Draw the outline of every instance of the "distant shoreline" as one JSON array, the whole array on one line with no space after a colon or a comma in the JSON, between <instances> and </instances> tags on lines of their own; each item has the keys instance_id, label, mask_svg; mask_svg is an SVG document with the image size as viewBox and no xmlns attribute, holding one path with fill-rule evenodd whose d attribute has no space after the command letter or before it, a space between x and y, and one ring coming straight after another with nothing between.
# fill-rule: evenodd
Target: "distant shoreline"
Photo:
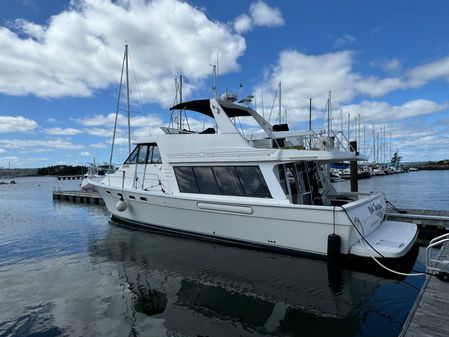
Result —
<instances>
[{"instance_id":1,"label":"distant shoreline","mask_svg":"<svg viewBox=\"0 0 449 337\"><path fill-rule=\"evenodd\" d=\"M53 176L64 175L65 170L61 170L61 172L52 174L38 174L43 168L10 168L12 169L4 168L0 168L0 178L5 179L20 177L39 176ZM449 160L442 160L444 161L426 162L408 163L404 163L404 166L409 167L414 167L420 170L449 170ZM84 172L74 173L72 169L71 174L84 174ZM73 166L62 166L65 168L73 168ZM80 166L76 167L79 168Z\"/></svg>"}]
</instances>

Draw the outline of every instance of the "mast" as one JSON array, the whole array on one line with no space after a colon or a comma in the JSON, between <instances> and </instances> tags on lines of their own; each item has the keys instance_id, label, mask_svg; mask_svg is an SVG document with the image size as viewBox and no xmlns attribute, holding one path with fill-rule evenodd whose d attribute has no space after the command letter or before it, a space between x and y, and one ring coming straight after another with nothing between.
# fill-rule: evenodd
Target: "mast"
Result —
<instances>
[{"instance_id":1,"label":"mast","mask_svg":"<svg viewBox=\"0 0 449 337\"><path fill-rule=\"evenodd\" d=\"M123 77L125 62L125 60L127 56L127 46L126 44L124 56L123 58L121 72L120 81L117 99L116 108L116 112L114 125L112 141L109 165L111 168L112 162L113 153L115 142L115 138L117 126L118 116L120 104L121 92L123 81Z\"/></svg>"},{"instance_id":2,"label":"mast","mask_svg":"<svg viewBox=\"0 0 449 337\"><path fill-rule=\"evenodd\" d=\"M182 94L183 78L181 74L179 77L179 100L181 104L183 99L182 97ZM179 114L178 125L179 130L181 130L183 125L182 124L183 120L182 111L182 109Z\"/></svg>"},{"instance_id":3,"label":"mast","mask_svg":"<svg viewBox=\"0 0 449 337\"><path fill-rule=\"evenodd\" d=\"M309 98L309 132L312 128L311 123L312 118L311 114L312 108L312 98Z\"/></svg>"},{"instance_id":4,"label":"mast","mask_svg":"<svg viewBox=\"0 0 449 337\"><path fill-rule=\"evenodd\" d=\"M125 47L125 51L126 69L126 79L127 99L127 105L128 125L128 150L129 150L128 154L132 153L131 152L131 137L130 118L130 111L129 92L129 80L128 61L128 46L126 43Z\"/></svg>"},{"instance_id":5,"label":"mast","mask_svg":"<svg viewBox=\"0 0 449 337\"><path fill-rule=\"evenodd\" d=\"M329 91L328 104L328 136L332 135L331 134L331 91Z\"/></svg>"},{"instance_id":6,"label":"mast","mask_svg":"<svg viewBox=\"0 0 449 337\"><path fill-rule=\"evenodd\" d=\"M279 82L279 108L278 106L279 112L279 124L283 123L282 122L282 118L281 103L281 82Z\"/></svg>"}]
</instances>

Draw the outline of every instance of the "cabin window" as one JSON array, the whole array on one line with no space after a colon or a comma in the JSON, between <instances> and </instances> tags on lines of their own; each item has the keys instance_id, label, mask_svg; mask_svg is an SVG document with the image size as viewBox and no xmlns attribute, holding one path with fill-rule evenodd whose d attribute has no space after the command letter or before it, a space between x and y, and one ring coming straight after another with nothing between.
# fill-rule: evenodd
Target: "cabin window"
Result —
<instances>
[{"instance_id":1,"label":"cabin window","mask_svg":"<svg viewBox=\"0 0 449 337\"><path fill-rule=\"evenodd\" d=\"M176 167L174 168L180 192L189 193L199 193L199 191L193 171L192 167Z\"/></svg>"},{"instance_id":2,"label":"cabin window","mask_svg":"<svg viewBox=\"0 0 449 337\"><path fill-rule=\"evenodd\" d=\"M144 164L146 163L161 164L162 160L158 146L159 145L152 143L154 144L141 144L136 147L125 162L125 164Z\"/></svg>"},{"instance_id":3,"label":"cabin window","mask_svg":"<svg viewBox=\"0 0 449 337\"><path fill-rule=\"evenodd\" d=\"M212 167L193 167L193 171L199 188L199 192L205 194L221 194L216 180L213 172Z\"/></svg>"},{"instance_id":4,"label":"cabin window","mask_svg":"<svg viewBox=\"0 0 449 337\"><path fill-rule=\"evenodd\" d=\"M152 147L152 152L151 163L158 164L162 163L162 161L158 146L155 144L153 144Z\"/></svg>"},{"instance_id":5,"label":"cabin window","mask_svg":"<svg viewBox=\"0 0 449 337\"><path fill-rule=\"evenodd\" d=\"M243 196L244 194L237 175L234 167L214 167L214 171L220 190L224 195L228 195Z\"/></svg>"},{"instance_id":6,"label":"cabin window","mask_svg":"<svg viewBox=\"0 0 449 337\"><path fill-rule=\"evenodd\" d=\"M235 168L246 196L259 197L270 197L270 193L264 179L259 167L255 166L236 166Z\"/></svg>"},{"instance_id":7,"label":"cabin window","mask_svg":"<svg viewBox=\"0 0 449 337\"><path fill-rule=\"evenodd\" d=\"M255 166L216 166L212 167L200 166L194 167L175 167L174 169L180 192L187 193L196 193L222 195L272 198L259 167Z\"/></svg>"},{"instance_id":8,"label":"cabin window","mask_svg":"<svg viewBox=\"0 0 449 337\"><path fill-rule=\"evenodd\" d=\"M136 147L129 156L127 160L126 159L125 164L135 164L137 162L137 158L138 154L139 146L136 146Z\"/></svg>"},{"instance_id":9,"label":"cabin window","mask_svg":"<svg viewBox=\"0 0 449 337\"><path fill-rule=\"evenodd\" d=\"M146 163L147 155L148 145L140 145L139 148L139 153L137 159L137 163L142 164Z\"/></svg>"}]
</instances>

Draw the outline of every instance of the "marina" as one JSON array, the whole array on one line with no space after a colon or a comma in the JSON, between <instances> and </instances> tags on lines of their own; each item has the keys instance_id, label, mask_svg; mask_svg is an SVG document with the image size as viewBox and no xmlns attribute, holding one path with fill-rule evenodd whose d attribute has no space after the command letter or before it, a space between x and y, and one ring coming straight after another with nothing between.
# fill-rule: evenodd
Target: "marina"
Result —
<instances>
[{"instance_id":1,"label":"marina","mask_svg":"<svg viewBox=\"0 0 449 337\"><path fill-rule=\"evenodd\" d=\"M408 6L383 0L373 3L254 0L234 3L205 0L63 0L57 1L15 0L5 3L0 14L0 43L4 51L0 68L0 337L123 337L449 337L449 138L449 37L445 33L449 20L449 2L441 1L432 6L419 1Z\"/></svg>"}]
</instances>

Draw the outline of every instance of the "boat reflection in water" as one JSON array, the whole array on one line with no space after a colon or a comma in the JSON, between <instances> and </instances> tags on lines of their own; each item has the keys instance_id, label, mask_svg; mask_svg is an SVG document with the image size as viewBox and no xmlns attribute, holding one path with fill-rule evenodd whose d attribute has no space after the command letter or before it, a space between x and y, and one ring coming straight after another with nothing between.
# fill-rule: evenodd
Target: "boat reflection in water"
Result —
<instances>
[{"instance_id":1,"label":"boat reflection in water","mask_svg":"<svg viewBox=\"0 0 449 337\"><path fill-rule=\"evenodd\" d=\"M286 335L327 336L397 336L417 294L416 290L398 281L359 271L340 269L335 272L329 272L327 262L273 254L187 239L133 230L112 225L104 239L91 244L90 253L93 259L112 261L117 267L120 282L124 284L123 288L130 291L129 316L130 330L133 334L146 333L138 330L153 320L152 324L160 324L158 331L163 331L163 335L223 336Z\"/></svg>"}]
</instances>

